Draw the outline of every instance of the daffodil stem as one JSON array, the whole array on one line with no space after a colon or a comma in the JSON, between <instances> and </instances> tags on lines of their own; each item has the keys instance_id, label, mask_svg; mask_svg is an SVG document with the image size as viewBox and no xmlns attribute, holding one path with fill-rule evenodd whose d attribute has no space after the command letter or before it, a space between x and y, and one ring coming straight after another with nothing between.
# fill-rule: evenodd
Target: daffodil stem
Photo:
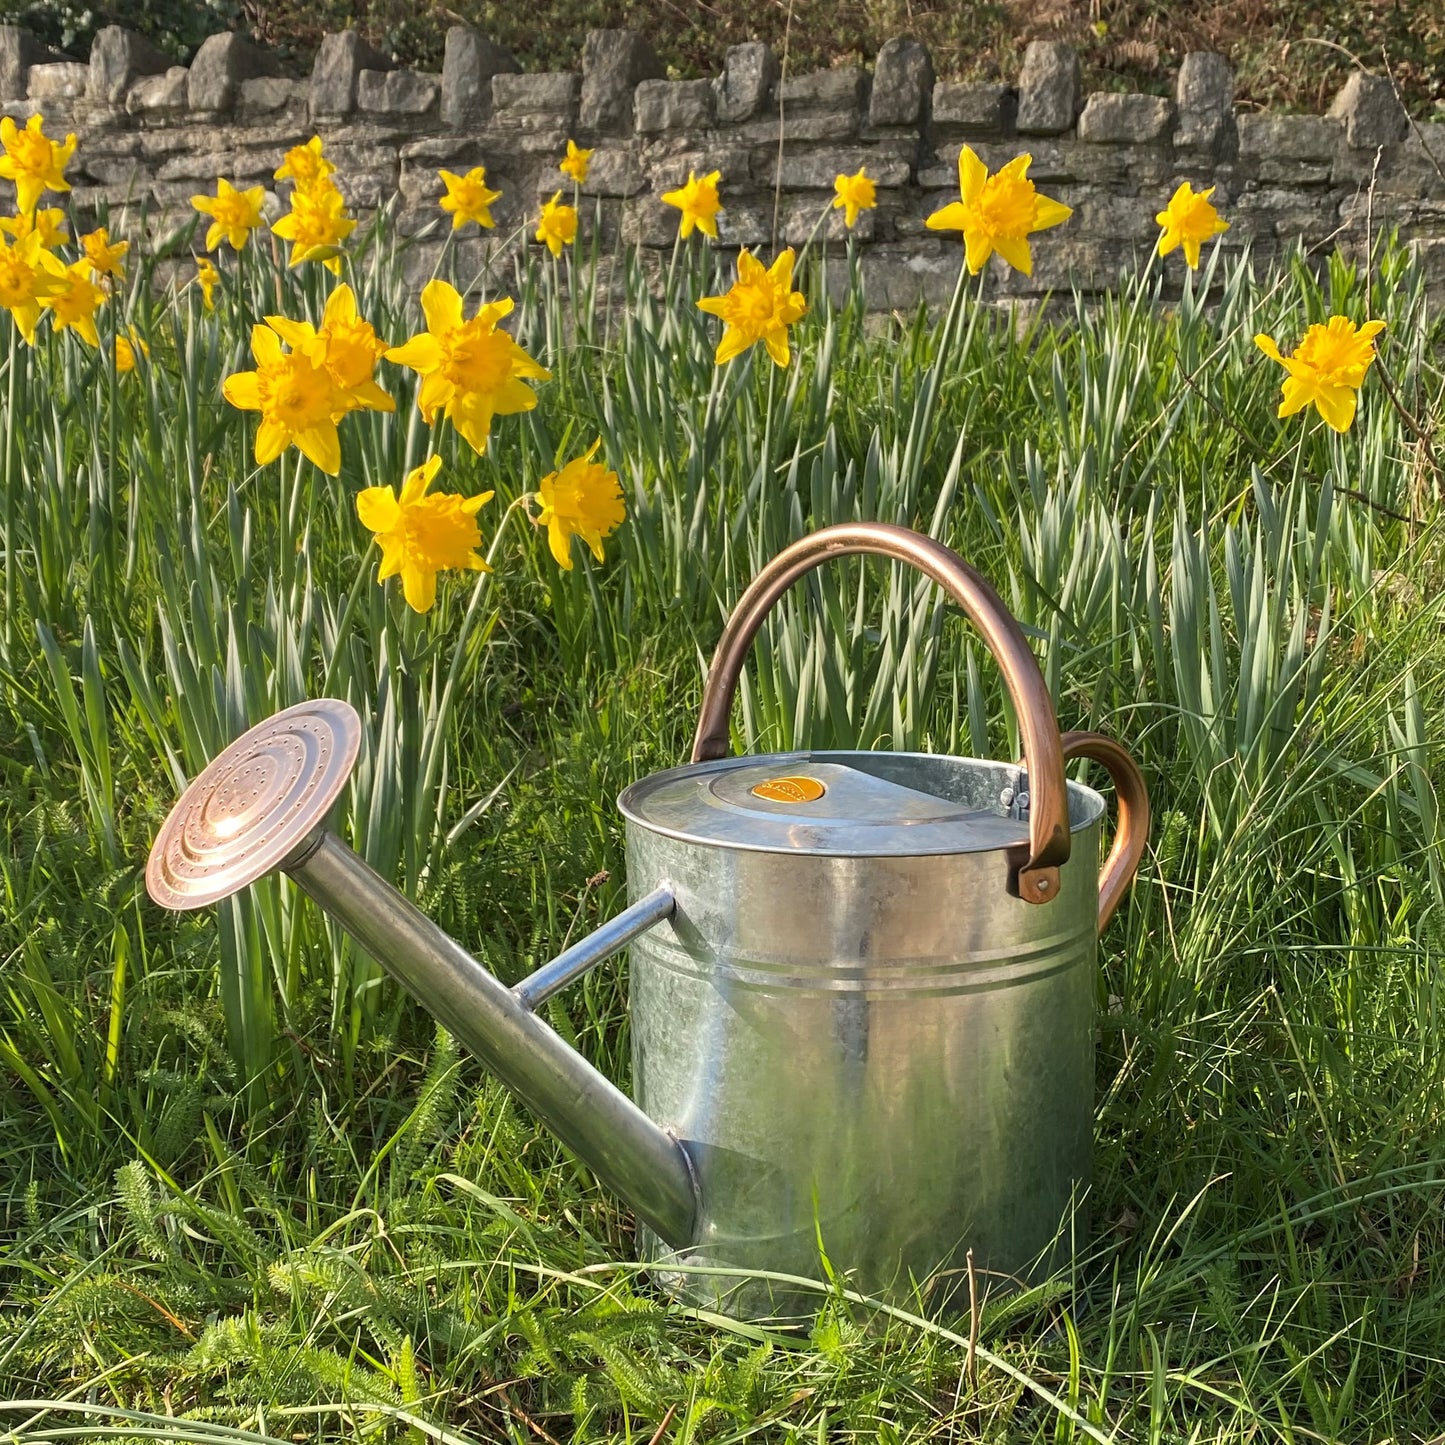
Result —
<instances>
[{"instance_id":1,"label":"daffodil stem","mask_svg":"<svg viewBox=\"0 0 1445 1445\"><path fill-rule=\"evenodd\" d=\"M16 378L19 358L17 329L12 325L7 330L6 363L8 369L6 414L4 419L5 441L4 471L5 613L4 625L5 650L7 665L13 654L13 638L14 620L17 614L15 594L18 576L18 564L15 552L16 531L15 520L15 452L20 438L16 415Z\"/></svg>"},{"instance_id":2,"label":"daffodil stem","mask_svg":"<svg viewBox=\"0 0 1445 1445\"><path fill-rule=\"evenodd\" d=\"M446 729L453 700L466 656L467 646L481 603L493 574L491 570L509 520L514 513L524 508L529 495L524 493L510 503L499 522L485 558L488 570L481 572L473 588L466 612L454 643L446 682L434 716L431 734L426 743L420 798L431 797L442 758Z\"/></svg>"}]
</instances>

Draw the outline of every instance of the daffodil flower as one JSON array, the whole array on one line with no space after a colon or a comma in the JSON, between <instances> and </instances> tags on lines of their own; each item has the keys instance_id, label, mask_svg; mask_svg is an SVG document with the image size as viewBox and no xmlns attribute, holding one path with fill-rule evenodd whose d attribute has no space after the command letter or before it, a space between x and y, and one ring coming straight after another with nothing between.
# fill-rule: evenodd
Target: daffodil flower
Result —
<instances>
[{"instance_id":1,"label":"daffodil flower","mask_svg":"<svg viewBox=\"0 0 1445 1445\"><path fill-rule=\"evenodd\" d=\"M1013 268L1028 276L1033 271L1029 235L1064 222L1073 213L1070 207L1039 194L1026 174L1033 158L1028 153L1013 159L993 176L969 146L960 150L958 168L961 198L929 216L925 223L929 230L963 232L966 262L970 274L977 274L995 251Z\"/></svg>"},{"instance_id":2,"label":"daffodil flower","mask_svg":"<svg viewBox=\"0 0 1445 1445\"><path fill-rule=\"evenodd\" d=\"M118 279L124 276L123 260L130 248L130 243L126 241L110 243L107 228L102 227L81 237L80 244L85 259L95 276L109 275Z\"/></svg>"},{"instance_id":3,"label":"daffodil flower","mask_svg":"<svg viewBox=\"0 0 1445 1445\"><path fill-rule=\"evenodd\" d=\"M553 257L560 257L564 246L574 243L578 227L578 213L574 207L559 203L561 194L559 190L551 199L543 205L535 235L536 240L546 244Z\"/></svg>"},{"instance_id":4,"label":"daffodil flower","mask_svg":"<svg viewBox=\"0 0 1445 1445\"><path fill-rule=\"evenodd\" d=\"M58 333L72 329L87 345L99 349L100 341L94 315L105 299L105 293L92 281L90 263L82 258L64 268L64 285L42 300L41 305L51 312L53 329Z\"/></svg>"},{"instance_id":5,"label":"daffodil flower","mask_svg":"<svg viewBox=\"0 0 1445 1445\"><path fill-rule=\"evenodd\" d=\"M514 302L508 298L484 304L470 320L465 319L462 298L451 284L435 278L422 290L421 303L428 329L385 353L386 360L414 369L422 378L417 402L425 420L430 424L441 410L478 454L485 450L493 416L517 413L535 408L537 397L523 379L549 380L551 373L537 363L497 323L512 311Z\"/></svg>"},{"instance_id":6,"label":"daffodil flower","mask_svg":"<svg viewBox=\"0 0 1445 1445\"><path fill-rule=\"evenodd\" d=\"M850 230L855 226L862 211L876 208L876 187L874 181L866 176L865 169L861 168L855 175L850 176L839 173L834 182L835 198L832 203L832 209L844 209L845 226Z\"/></svg>"},{"instance_id":7,"label":"daffodil flower","mask_svg":"<svg viewBox=\"0 0 1445 1445\"><path fill-rule=\"evenodd\" d=\"M1273 338L1263 332L1254 338L1259 349L1287 370L1277 415L1283 419L1313 404L1321 417L1335 432L1345 433L1353 422L1357 407L1357 394L1375 357L1374 338L1386 328L1383 321L1371 320L1358 327L1348 317L1333 315L1326 325L1312 324L1291 357L1283 356Z\"/></svg>"},{"instance_id":8,"label":"daffodil flower","mask_svg":"<svg viewBox=\"0 0 1445 1445\"><path fill-rule=\"evenodd\" d=\"M225 179L219 179L215 197L199 195L192 198L191 205L199 212L211 217L212 223L206 233L205 250L215 250L224 238L234 250L241 251L248 241L251 232L263 225L262 208L265 193L263 187L256 186L240 192Z\"/></svg>"},{"instance_id":9,"label":"daffodil flower","mask_svg":"<svg viewBox=\"0 0 1445 1445\"><path fill-rule=\"evenodd\" d=\"M49 250L69 240L69 234L65 212L59 207L40 208L12 217L0 217L0 231L18 241L23 239L33 232L39 236L41 245Z\"/></svg>"},{"instance_id":10,"label":"daffodil flower","mask_svg":"<svg viewBox=\"0 0 1445 1445\"><path fill-rule=\"evenodd\" d=\"M351 407L325 366L303 351L284 352L281 337L269 324L252 327L252 351L257 365L254 371L233 374L225 379L222 390L226 401L239 409L262 413L255 440L255 461L264 466L293 444L325 473L334 476L340 471L340 441L335 421Z\"/></svg>"},{"instance_id":11,"label":"daffodil flower","mask_svg":"<svg viewBox=\"0 0 1445 1445\"><path fill-rule=\"evenodd\" d=\"M715 216L723 210L718 191L721 171L715 171L699 179L690 169L687 181L682 187L662 194L662 203L676 207L681 211L680 238L686 240L695 228L714 239L718 236Z\"/></svg>"},{"instance_id":12,"label":"daffodil flower","mask_svg":"<svg viewBox=\"0 0 1445 1445\"><path fill-rule=\"evenodd\" d=\"M308 190L335 173L335 165L323 155L323 144L319 136L314 136L308 143L290 148L286 153L282 164L274 173L274 179L280 181L291 179L298 190Z\"/></svg>"},{"instance_id":13,"label":"daffodil flower","mask_svg":"<svg viewBox=\"0 0 1445 1445\"><path fill-rule=\"evenodd\" d=\"M793 250L789 248L780 254L768 269L745 249L738 256L736 282L725 295L699 299L698 308L723 319L726 328L715 354L716 364L722 365L761 341L777 365L788 366L790 355L787 328L805 314L808 306L802 294L792 289Z\"/></svg>"},{"instance_id":14,"label":"daffodil flower","mask_svg":"<svg viewBox=\"0 0 1445 1445\"><path fill-rule=\"evenodd\" d=\"M17 189L17 210L23 215L33 211L46 190L60 192L68 191L72 188L63 173L75 151L77 139L74 133L68 134L64 142L54 142L43 133L43 117L37 112L31 116L22 131L8 115L0 119L0 144L5 152L0 158L0 177L14 182Z\"/></svg>"},{"instance_id":15,"label":"daffodil flower","mask_svg":"<svg viewBox=\"0 0 1445 1445\"><path fill-rule=\"evenodd\" d=\"M580 537L600 564L604 559L602 541L625 520L626 512L618 475L592 460L602 444L600 436L588 451L541 479L538 486L539 524L547 526L549 547L559 566L572 571L571 537Z\"/></svg>"},{"instance_id":16,"label":"daffodil flower","mask_svg":"<svg viewBox=\"0 0 1445 1445\"><path fill-rule=\"evenodd\" d=\"M344 403L340 414L357 408L393 412L396 401L373 380L376 363L388 351L388 343L378 338L371 324L359 315L352 287L342 284L328 296L319 330L309 323L280 316L267 316L266 322L294 351L302 352L329 373Z\"/></svg>"},{"instance_id":17,"label":"daffodil flower","mask_svg":"<svg viewBox=\"0 0 1445 1445\"><path fill-rule=\"evenodd\" d=\"M1188 182L1183 182L1175 191L1166 209L1154 217L1161 228L1157 249L1161 257L1182 246L1187 265L1192 269L1198 269L1202 244L1229 229L1229 223L1221 219L1211 200L1215 187L1196 193Z\"/></svg>"},{"instance_id":18,"label":"daffodil flower","mask_svg":"<svg viewBox=\"0 0 1445 1445\"><path fill-rule=\"evenodd\" d=\"M580 186L585 184L588 178L589 168L593 150L578 147L573 139L569 138L565 157L559 164L559 170Z\"/></svg>"},{"instance_id":19,"label":"daffodil flower","mask_svg":"<svg viewBox=\"0 0 1445 1445\"><path fill-rule=\"evenodd\" d=\"M298 188L291 198L291 211L272 226L273 233L291 243L289 266L294 267L308 260L318 260L336 275L341 271L341 244L356 229L357 221L346 214L343 195L328 178L304 190Z\"/></svg>"},{"instance_id":20,"label":"daffodil flower","mask_svg":"<svg viewBox=\"0 0 1445 1445\"><path fill-rule=\"evenodd\" d=\"M482 228L493 228L495 224L491 215L490 206L501 197L501 192L487 188L485 166L476 166L462 176L444 169L437 172L447 192L439 202L440 209L452 215L452 227L454 231L469 223L474 223Z\"/></svg>"},{"instance_id":21,"label":"daffodil flower","mask_svg":"<svg viewBox=\"0 0 1445 1445\"><path fill-rule=\"evenodd\" d=\"M194 282L201 290L204 308L208 311L214 310L214 292L220 280L220 274L213 262L207 257L195 258L196 272Z\"/></svg>"},{"instance_id":22,"label":"daffodil flower","mask_svg":"<svg viewBox=\"0 0 1445 1445\"><path fill-rule=\"evenodd\" d=\"M491 570L477 549L482 538L474 515L494 494L490 491L467 498L452 494L426 494L442 464L442 457L434 455L406 475L399 497L392 486L366 488L357 496L357 514L383 552L377 582L400 575L407 604L420 613L428 612L435 603L437 572L448 569Z\"/></svg>"},{"instance_id":23,"label":"daffodil flower","mask_svg":"<svg viewBox=\"0 0 1445 1445\"><path fill-rule=\"evenodd\" d=\"M64 263L43 246L38 232L32 231L12 246L0 242L0 306L9 311L26 344L33 346L43 303L66 290L70 284Z\"/></svg>"}]
</instances>

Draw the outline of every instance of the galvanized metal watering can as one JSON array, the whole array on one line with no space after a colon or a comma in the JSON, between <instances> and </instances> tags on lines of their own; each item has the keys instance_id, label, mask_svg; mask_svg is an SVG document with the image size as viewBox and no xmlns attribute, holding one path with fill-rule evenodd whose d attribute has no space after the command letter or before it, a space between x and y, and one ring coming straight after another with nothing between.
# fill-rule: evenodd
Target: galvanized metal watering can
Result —
<instances>
[{"instance_id":1,"label":"galvanized metal watering can","mask_svg":"<svg viewBox=\"0 0 1445 1445\"><path fill-rule=\"evenodd\" d=\"M1071 1258L1090 1174L1096 938L1126 889L1145 847L1149 803L1138 769L1118 743L1094 733L1059 734L1047 688L1021 630L984 578L941 543L899 527L860 523L823 529L783 551L749 586L726 628L709 675L691 764L647 777L623 791L631 906L512 989L504 985L324 826L359 752L360 720L348 704L328 699L287 709L236 740L191 784L160 831L146 870L151 897L174 910L212 904L280 867L551 1127L640 1218L643 1252L673 1289L746 1315L788 1313L818 1301L776 1276L820 1277L823 1259L867 1292L906 1299L928 1278L957 1285L968 1249L987 1280L1029 1280ZM912 564L946 589L974 622L1000 664L1023 738L1023 764L913 754L822 752L727 758L728 716L745 654L771 606L797 580L826 559L865 552ZM635 1103L577 1054L535 1012L542 1002L629 944ZM1065 777L1066 759L1097 759L1114 780L1119 813L1112 848L1095 881L1104 798Z\"/></svg>"}]
</instances>

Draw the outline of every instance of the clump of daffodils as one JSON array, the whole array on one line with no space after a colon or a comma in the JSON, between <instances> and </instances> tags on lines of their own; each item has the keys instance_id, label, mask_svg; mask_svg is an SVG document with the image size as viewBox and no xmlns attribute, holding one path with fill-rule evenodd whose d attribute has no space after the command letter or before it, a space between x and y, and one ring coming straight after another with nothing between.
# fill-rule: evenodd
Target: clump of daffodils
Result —
<instances>
[{"instance_id":1,"label":"clump of daffodils","mask_svg":"<svg viewBox=\"0 0 1445 1445\"><path fill-rule=\"evenodd\" d=\"M290 201L291 210L272 225L272 233L291 244L289 265L294 267L311 260L319 261L335 274L340 274L342 245L355 229L358 222L348 213L343 195L333 179L335 167L324 154L321 139L314 136L309 143L291 148L274 174L277 180L289 179L294 183Z\"/></svg>"}]
</instances>

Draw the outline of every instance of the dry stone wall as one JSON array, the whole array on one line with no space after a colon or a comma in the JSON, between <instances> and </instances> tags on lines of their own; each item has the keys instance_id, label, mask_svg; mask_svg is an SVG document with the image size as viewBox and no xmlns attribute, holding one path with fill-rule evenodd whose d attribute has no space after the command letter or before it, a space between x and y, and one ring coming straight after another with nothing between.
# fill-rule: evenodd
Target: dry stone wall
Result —
<instances>
[{"instance_id":1,"label":"dry stone wall","mask_svg":"<svg viewBox=\"0 0 1445 1445\"><path fill-rule=\"evenodd\" d=\"M1355 73L1324 116L1236 113L1231 67L1219 54L1186 56L1172 96L1081 92L1079 59L1066 44L1031 44L1017 85L937 82L927 48L906 37L887 42L870 70L852 66L782 78L776 56L761 42L730 48L722 75L710 80L667 80L646 38L630 31L593 31L575 73L522 73L509 53L478 31L458 26L449 33L440 75L399 69L353 32L326 36L308 81L284 78L268 53L229 33L207 38L188 68L175 66L141 38L113 26L98 35L88 65L53 55L25 31L0 26L0 107L19 121L40 109L50 131L78 132L72 202L86 214L108 209L112 225L169 234L194 220L189 198L223 176L237 185L268 185L287 148L320 133L349 202L361 215L394 204L399 229L417 238L407 264L429 275L445 232L437 171L483 166L502 199L493 207L497 230L462 240L463 262L528 243L540 201L571 186L555 168L569 138L595 150L581 208L583 242L600 226L602 246L671 247L678 217L659 197L696 172L722 172L721 245L757 247L844 239L843 214L828 209L834 175L865 168L878 185L878 207L862 215L856 232L870 307L886 309L946 299L959 272L959 240L925 230L926 215L957 196L956 157L966 143L993 169L1026 149L1039 186L1076 209L1070 223L1036 238L1032 278L993 263L988 283L998 299L1028 299L1069 285L1102 291L1148 256L1158 232L1153 218L1180 181L1216 188L1215 202L1232 225L1221 244L1267 258L1296 243L1360 250L1371 231L1394 225L1423 258L1433 288L1445 294L1445 125L1411 124L1387 79Z\"/></svg>"}]
</instances>

